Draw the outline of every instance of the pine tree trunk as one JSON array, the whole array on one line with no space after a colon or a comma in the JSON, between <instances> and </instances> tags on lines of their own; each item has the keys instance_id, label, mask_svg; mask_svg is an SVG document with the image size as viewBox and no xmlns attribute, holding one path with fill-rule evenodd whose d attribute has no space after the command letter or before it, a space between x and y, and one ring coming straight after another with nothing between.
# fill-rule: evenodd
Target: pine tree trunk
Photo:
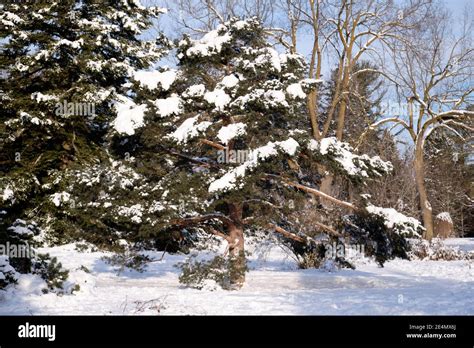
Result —
<instances>
[{"instance_id":1,"label":"pine tree trunk","mask_svg":"<svg viewBox=\"0 0 474 348\"><path fill-rule=\"evenodd\" d=\"M423 223L425 228L424 237L425 239L430 240L433 238L433 221L432 210L431 205L429 201L425 184L424 171L424 166L423 149L421 143L417 143L416 146L414 165L416 183L419 196L421 211L422 209Z\"/></svg>"},{"instance_id":2,"label":"pine tree trunk","mask_svg":"<svg viewBox=\"0 0 474 348\"><path fill-rule=\"evenodd\" d=\"M327 174L322 180L321 182L320 191L330 196L333 196L333 186L332 188L333 180L333 175L331 174ZM332 202L323 198L322 197L321 202L322 206L326 208L332 208L333 206Z\"/></svg>"},{"instance_id":3,"label":"pine tree trunk","mask_svg":"<svg viewBox=\"0 0 474 348\"><path fill-rule=\"evenodd\" d=\"M232 287L239 288L244 284L245 280L246 262L244 244L244 233L242 221L242 204L229 204L229 215L233 222L229 227L229 235L230 239L229 246L230 268L230 280Z\"/></svg>"},{"instance_id":4,"label":"pine tree trunk","mask_svg":"<svg viewBox=\"0 0 474 348\"><path fill-rule=\"evenodd\" d=\"M328 173L326 166L320 165L318 165L318 173L324 177L321 180L321 182L319 190L324 193L330 196L333 196L333 186L332 188L334 176L329 172ZM320 198L320 203L325 209L329 209L333 207L333 203L330 201L326 199L322 198Z\"/></svg>"}]
</instances>

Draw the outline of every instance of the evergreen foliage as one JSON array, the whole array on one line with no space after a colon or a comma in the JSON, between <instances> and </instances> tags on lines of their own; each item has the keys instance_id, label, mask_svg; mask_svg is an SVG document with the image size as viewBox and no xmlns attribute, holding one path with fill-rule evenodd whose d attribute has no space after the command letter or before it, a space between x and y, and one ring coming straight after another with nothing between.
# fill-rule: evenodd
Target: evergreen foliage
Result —
<instances>
[{"instance_id":1,"label":"evergreen foliage","mask_svg":"<svg viewBox=\"0 0 474 348\"><path fill-rule=\"evenodd\" d=\"M314 140L310 133L306 109L307 95L323 81L305 78L308 68L303 57L297 54L280 53L271 45L259 20L233 18L198 39L185 36L174 44L160 34L153 42L138 38L164 10L142 6L135 0L109 1L69 1L3 5L0 17L2 46L1 66L6 68L6 76L0 80L2 132L0 195L2 200L0 241L14 241L17 236L12 231L21 227L42 230L43 240L51 244L84 241L118 253L107 260L115 266L141 269L149 259L135 252L140 249L155 248L172 252L186 251L200 240L202 233L212 234L229 242L227 253L207 263L195 262L183 266L183 282L200 288L207 277L228 289L241 287L247 270L244 243L246 233L258 229L276 233L302 257L301 267L320 267L327 258L316 237L339 242L344 241L319 228L310 235L300 232L291 216L302 211L309 199L308 190L317 190L322 180L317 168L322 165L335 175L359 187L392 171L392 165L378 157L355 153L352 147L333 138ZM359 199L360 205L348 205L358 213L348 218L346 210L332 211L334 226L343 227L353 241L369 245L369 253L381 263L392 257L406 257L405 229L417 234L417 224L409 219L407 224L394 225L380 208L371 206L367 200ZM67 274L56 260L41 256L29 265L12 265L17 271L38 273L47 280L48 288L63 288ZM178 64L174 69L157 66L157 62L174 48ZM1 281L14 281L14 275L4 261ZM336 258L339 265L353 267L343 258ZM365 91L373 83L372 79L359 87Z\"/></svg>"}]
</instances>

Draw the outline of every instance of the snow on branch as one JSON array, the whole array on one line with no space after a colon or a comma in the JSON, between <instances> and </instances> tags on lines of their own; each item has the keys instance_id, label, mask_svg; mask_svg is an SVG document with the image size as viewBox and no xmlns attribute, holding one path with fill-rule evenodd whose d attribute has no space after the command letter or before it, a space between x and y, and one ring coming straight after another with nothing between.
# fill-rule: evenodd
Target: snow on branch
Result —
<instances>
[{"instance_id":1,"label":"snow on branch","mask_svg":"<svg viewBox=\"0 0 474 348\"><path fill-rule=\"evenodd\" d=\"M348 143L340 142L334 137L329 138L324 138L319 142L311 140L308 147L311 150L318 152L329 160L337 163L338 167L350 176L353 177L358 177L367 178L375 176L381 176L392 171L392 163L384 161L378 156L371 157L365 154L361 155L354 154L353 149Z\"/></svg>"},{"instance_id":2,"label":"snow on branch","mask_svg":"<svg viewBox=\"0 0 474 348\"><path fill-rule=\"evenodd\" d=\"M113 126L117 132L122 133L129 135L133 135L136 129L144 125L144 115L147 110L147 106L145 104L137 105L130 99L121 95L115 105L115 108L117 112L117 116L113 123Z\"/></svg>"},{"instance_id":3,"label":"snow on branch","mask_svg":"<svg viewBox=\"0 0 474 348\"><path fill-rule=\"evenodd\" d=\"M168 136L170 138L174 140L178 143L183 144L187 143L188 140L199 135L199 133L205 131L208 127L212 125L212 123L207 121L196 123L200 115L193 117L187 119L177 128L175 132Z\"/></svg>"},{"instance_id":4,"label":"snow on branch","mask_svg":"<svg viewBox=\"0 0 474 348\"><path fill-rule=\"evenodd\" d=\"M164 72L156 71L138 71L134 73L133 79L137 81L142 86L144 86L151 90L161 87L162 90L167 91L170 87L175 81L177 77L177 72L174 70L162 71Z\"/></svg>"},{"instance_id":5,"label":"snow on branch","mask_svg":"<svg viewBox=\"0 0 474 348\"><path fill-rule=\"evenodd\" d=\"M420 221L412 217L408 217L392 208L383 208L374 206L370 204L365 208L369 213L380 216L384 218L386 227L393 230L402 235L409 237L419 237L424 228Z\"/></svg>"},{"instance_id":6,"label":"snow on branch","mask_svg":"<svg viewBox=\"0 0 474 348\"><path fill-rule=\"evenodd\" d=\"M232 41L233 37L232 35L234 31L245 29L251 25L256 23L256 19L249 19L245 21L233 19L218 26L217 29L210 31L198 40L191 40L190 38L186 38L180 41L178 45L182 52L181 53L182 57L205 57L220 54L224 47Z\"/></svg>"},{"instance_id":7,"label":"snow on branch","mask_svg":"<svg viewBox=\"0 0 474 348\"><path fill-rule=\"evenodd\" d=\"M220 192L225 192L243 187L243 181L247 173L255 169L261 162L278 155L280 151L292 156L295 154L299 144L292 138L286 139L288 140L277 142L271 142L250 152L249 159L239 166L231 170L221 177L210 184L209 189L209 193Z\"/></svg>"}]
</instances>

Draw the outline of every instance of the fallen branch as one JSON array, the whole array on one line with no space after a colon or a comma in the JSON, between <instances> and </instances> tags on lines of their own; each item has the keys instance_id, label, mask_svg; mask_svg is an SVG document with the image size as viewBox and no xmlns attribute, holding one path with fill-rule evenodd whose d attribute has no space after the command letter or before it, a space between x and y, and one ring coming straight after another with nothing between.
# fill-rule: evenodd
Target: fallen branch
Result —
<instances>
[{"instance_id":1,"label":"fallen branch","mask_svg":"<svg viewBox=\"0 0 474 348\"><path fill-rule=\"evenodd\" d=\"M315 195L319 197L321 197L336 204L349 209L356 212L361 210L351 203L337 199L320 191L316 189L305 186L294 182L288 181L285 180L285 183L293 187L297 188L301 190Z\"/></svg>"},{"instance_id":2,"label":"fallen branch","mask_svg":"<svg viewBox=\"0 0 474 348\"><path fill-rule=\"evenodd\" d=\"M308 243L306 239L295 234L286 230L281 227L271 223L269 223L268 226L276 232L281 234L288 238L289 238L298 242L304 243Z\"/></svg>"},{"instance_id":3,"label":"fallen branch","mask_svg":"<svg viewBox=\"0 0 474 348\"><path fill-rule=\"evenodd\" d=\"M208 145L215 148L219 150L226 150L226 147L222 145L211 141L206 139L200 139L200 142L204 144Z\"/></svg>"},{"instance_id":4,"label":"fallen branch","mask_svg":"<svg viewBox=\"0 0 474 348\"><path fill-rule=\"evenodd\" d=\"M340 233L332 228L332 227L326 225L317 221L315 221L314 224L320 227L328 232L329 232L335 236L340 237L341 237L341 233Z\"/></svg>"},{"instance_id":5,"label":"fallen branch","mask_svg":"<svg viewBox=\"0 0 474 348\"><path fill-rule=\"evenodd\" d=\"M317 196L328 200L338 205L342 206L351 210L355 212L359 212L362 210L357 207L351 203L344 201L338 199L322 192L314 188L309 187L301 184L290 181L278 175L270 174L265 174L264 180L270 178L275 178L281 180L286 184Z\"/></svg>"}]
</instances>

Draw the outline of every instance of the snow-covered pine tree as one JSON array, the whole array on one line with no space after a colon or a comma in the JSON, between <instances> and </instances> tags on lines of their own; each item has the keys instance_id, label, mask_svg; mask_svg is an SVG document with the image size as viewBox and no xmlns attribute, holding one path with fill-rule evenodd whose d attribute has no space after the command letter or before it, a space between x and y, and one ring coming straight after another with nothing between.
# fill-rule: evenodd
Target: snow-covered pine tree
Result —
<instances>
[{"instance_id":1,"label":"snow-covered pine tree","mask_svg":"<svg viewBox=\"0 0 474 348\"><path fill-rule=\"evenodd\" d=\"M104 1L69 0L65 1L27 1L2 3L0 16L1 66L5 76L0 79L1 100L0 109L0 126L1 142L0 161L1 239L9 240L19 219L36 220L41 227L58 236L87 232L94 234L95 220L88 216L81 202L93 202L95 193L88 189L87 177L95 169L94 180L98 181L115 166L106 150L106 135L119 110L111 101L129 101L128 89L124 87L136 70L146 68L161 56L163 48L154 41L143 41L138 37L152 25L152 20L164 11L159 8L142 6L138 0ZM73 192L74 184L82 188Z\"/></svg>"},{"instance_id":2,"label":"snow-covered pine tree","mask_svg":"<svg viewBox=\"0 0 474 348\"><path fill-rule=\"evenodd\" d=\"M244 247L245 231L260 228L278 233L286 238L305 245L315 242L292 228L292 221L288 221L288 212L296 210L308 200L308 194L323 195L317 189L320 181L315 166L322 162L337 174L344 175L357 184L389 172L392 166L379 158L353 154L351 147L331 137L316 143L312 138L308 130L305 100L307 93L320 81L303 78L306 67L302 57L294 54L279 54L266 40L262 26L257 19L232 19L197 40L185 37L177 44L178 72L166 72L174 76L148 103L150 109L143 128L133 129L130 133L135 135L136 149L133 155L136 161L154 158L159 180L152 193L157 199L153 213L147 217L154 220L151 230L141 230L144 239L174 232L189 234L207 232L227 240L230 268L230 283L238 288L244 281L246 264ZM315 228L327 234L339 235L333 228L315 222ZM349 203L333 199L347 210L358 211L362 210ZM341 217L334 217L334 221L341 221Z\"/></svg>"}]
</instances>

